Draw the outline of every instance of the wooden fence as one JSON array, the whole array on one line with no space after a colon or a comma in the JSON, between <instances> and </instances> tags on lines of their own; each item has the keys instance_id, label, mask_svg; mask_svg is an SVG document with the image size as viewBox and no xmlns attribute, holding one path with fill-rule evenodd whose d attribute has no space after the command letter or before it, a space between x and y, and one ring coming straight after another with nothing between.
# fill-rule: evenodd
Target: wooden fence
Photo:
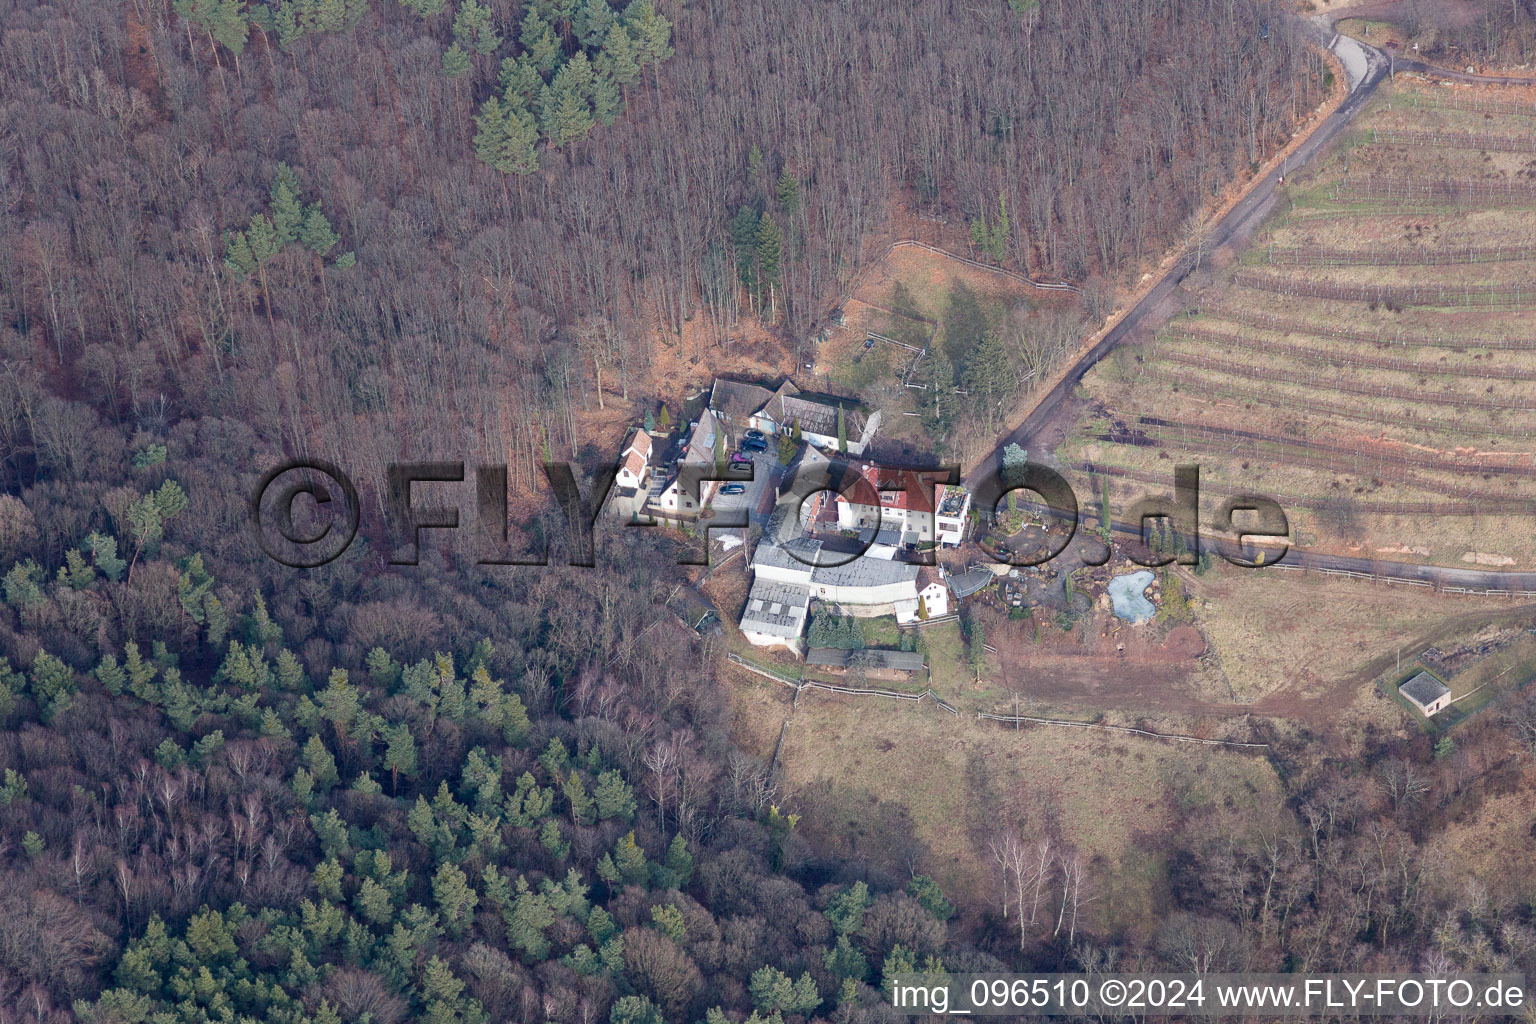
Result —
<instances>
[{"instance_id":1,"label":"wooden fence","mask_svg":"<svg viewBox=\"0 0 1536 1024\"><path fill-rule=\"evenodd\" d=\"M1464 95L1442 90L1433 95L1421 93L1410 94L1399 101L1404 106L1415 108L1446 109L1489 114L1524 115L1536 116L1536 101L1513 101L1490 99L1482 95L1481 90L1469 90Z\"/></svg>"},{"instance_id":2,"label":"wooden fence","mask_svg":"<svg viewBox=\"0 0 1536 1024\"><path fill-rule=\"evenodd\" d=\"M917 694L869 687L850 687L809 679L793 679L749 663L733 652L727 652L727 660L749 671L781 683L799 692L808 689L815 689L850 696L875 696L915 703L928 699L952 715L958 715L958 711L928 688Z\"/></svg>"},{"instance_id":3,"label":"wooden fence","mask_svg":"<svg viewBox=\"0 0 1536 1024\"><path fill-rule=\"evenodd\" d=\"M1092 731L1105 731L1137 735L1150 738L1258 751L1269 749L1269 745L1264 743L1224 740L1191 736L1183 734L1163 733L1132 727L1093 722L1086 722L1017 715L997 715L978 711L978 720L1015 724L1026 723L1060 727L1077 728Z\"/></svg>"},{"instance_id":4,"label":"wooden fence","mask_svg":"<svg viewBox=\"0 0 1536 1024\"><path fill-rule=\"evenodd\" d=\"M1265 568L1301 572L1387 584L1434 590L1438 592L1474 596L1536 598L1536 590L1518 589L1483 588L1444 584L1437 585L1434 581L1347 569L1291 564L1281 561Z\"/></svg>"},{"instance_id":5,"label":"wooden fence","mask_svg":"<svg viewBox=\"0 0 1536 1024\"><path fill-rule=\"evenodd\" d=\"M1536 427L1525 427L1469 423L1462 417L1429 418L1410 407L1400 407L1387 411L1374 410L1359 403L1332 402L1309 395L1287 395L1270 388L1249 388L1214 380L1203 374L1187 374L1176 368L1163 369L1155 364L1142 368L1142 377L1164 382L1176 390L1267 406L1289 408L1307 412L1394 427L1415 426L1426 430L1479 438L1536 439Z\"/></svg>"},{"instance_id":6,"label":"wooden fence","mask_svg":"<svg viewBox=\"0 0 1536 1024\"><path fill-rule=\"evenodd\" d=\"M1424 502L1371 500L1309 495L1278 491L1265 492L1284 506L1319 510L1346 509L1362 514L1399 515L1427 515L1456 517L1500 515L1536 515L1536 499L1489 497L1478 500ZM1063 459L1065 467L1090 477L1099 476L1167 487L1169 483L1168 474L1094 461L1077 462ZM1202 476L1201 493L1216 495L1231 495L1250 492L1253 488L1235 488L1212 482ZM1440 487L1441 490L1467 491L1472 489Z\"/></svg>"},{"instance_id":7,"label":"wooden fence","mask_svg":"<svg viewBox=\"0 0 1536 1024\"><path fill-rule=\"evenodd\" d=\"M1294 448L1307 453L1312 457L1331 456L1343 463L1387 465L1435 471L1536 478L1536 461L1529 455L1495 456L1485 453L1474 456L1445 456L1426 453L1416 454L1398 450L1363 450L1359 447L1211 424L1175 421L1152 416L1138 416L1138 431L1159 440L1176 439L1180 444L1230 449L1238 453L1251 446L1253 451L1283 451Z\"/></svg>"}]
</instances>

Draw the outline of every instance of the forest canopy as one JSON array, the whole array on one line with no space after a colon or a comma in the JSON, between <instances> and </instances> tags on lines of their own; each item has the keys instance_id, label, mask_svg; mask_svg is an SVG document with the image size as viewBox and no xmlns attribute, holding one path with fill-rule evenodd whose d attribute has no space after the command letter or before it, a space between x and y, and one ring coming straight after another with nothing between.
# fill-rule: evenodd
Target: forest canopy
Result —
<instances>
[{"instance_id":1,"label":"forest canopy","mask_svg":"<svg viewBox=\"0 0 1536 1024\"><path fill-rule=\"evenodd\" d=\"M530 487L545 459L603 460L575 416L598 385L671 401L651 372L658 347L725 343L744 320L799 343L899 217L915 212L970 226L988 257L1019 272L1081 281L1122 277L1170 243L1191 212L1292 129L1320 98L1325 69L1290 22L1265 0L1099 2L602 0L16 0L0 22L0 673L0 1019L120 1021L752 1022L886 1020L874 988L893 971L1099 965L1105 955L1176 966L1201 943L1242 964L1410 962L1448 904L1428 883L1403 891L1419 855L1408 813L1298 772L1295 796L1329 808L1308 845L1271 846L1250 835L1168 851L1178 913L1156 943L1087 934L1075 914L1094 866L1045 834L999 841L1002 908L956 906L918 843L847 864L810 847L769 765L733 746L723 650L666 611L682 577L671 541L613 530L591 570L562 566L558 517L520 516L522 540L554 544L551 567L486 569L448 545L424 545L419 567L389 568L375 534L331 565L299 573L267 559L246 527L247 497L260 473L284 457L330 458L370 482L392 461L438 457L512 464L512 488ZM1000 388L985 316L976 315L968 384ZM1464 941L1524 941L1490 910ZM1454 800L1456 781L1417 778L1409 810L1429 791ZM824 617L818 636L854 648L850 622Z\"/></svg>"}]
</instances>

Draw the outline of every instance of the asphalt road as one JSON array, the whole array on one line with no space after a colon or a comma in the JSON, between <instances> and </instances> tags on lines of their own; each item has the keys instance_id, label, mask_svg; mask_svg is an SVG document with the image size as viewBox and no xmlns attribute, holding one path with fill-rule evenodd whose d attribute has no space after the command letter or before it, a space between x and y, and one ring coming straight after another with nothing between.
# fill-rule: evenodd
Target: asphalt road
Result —
<instances>
[{"instance_id":1,"label":"asphalt road","mask_svg":"<svg viewBox=\"0 0 1536 1024\"><path fill-rule=\"evenodd\" d=\"M1197 264L1197 254L1187 251L1096 345L1079 358L1018 428L1000 438L993 450L965 475L966 484L974 491L982 479L1000 469L1002 448L1014 442L1027 450L1050 443L1048 426L1090 368L1138 330L1156 330L1176 311L1166 302ZM1350 123L1390 71L1410 71L1459 81L1492 84L1527 83L1531 80L1473 75L1434 67L1417 61L1390 58L1381 51L1357 41L1340 39L1332 31L1332 23L1350 13L1341 9L1324 19L1305 22L1321 46L1358 46L1368 59L1365 74L1342 104L1301 142L1286 163L1293 168L1305 166ZM1344 569L1373 575L1422 580L1435 584L1497 590L1536 590L1536 572L1507 572L1420 565L1291 550L1284 560L1290 564L1312 568ZM1250 235L1272 210L1279 181L1271 174L1211 226L1202 249L1206 254L1226 244L1239 244Z\"/></svg>"}]
</instances>

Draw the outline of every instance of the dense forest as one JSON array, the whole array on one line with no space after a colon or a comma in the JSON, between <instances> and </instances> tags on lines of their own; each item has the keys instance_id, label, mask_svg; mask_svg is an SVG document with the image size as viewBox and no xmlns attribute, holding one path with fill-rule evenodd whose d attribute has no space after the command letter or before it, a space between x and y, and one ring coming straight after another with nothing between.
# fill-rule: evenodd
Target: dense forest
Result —
<instances>
[{"instance_id":1,"label":"dense forest","mask_svg":"<svg viewBox=\"0 0 1536 1024\"><path fill-rule=\"evenodd\" d=\"M598 385L627 394L646 388L652 348L693 323L696 345L722 340L741 316L762 315L800 341L899 208L987 224L989 248L1016 267L1056 277L1112 276L1168 245L1192 209L1287 131L1321 94L1323 66L1290 23L1256 0L1030 5L817 0L791 19L769 0L612 6L598 0L476 4L161 2L8 4L0 50L6 147L0 266L7 356L19 357L9 387L24 400L41 389L87 399L104 422L166 424L211 410L251 425L289 451L338 458L372 478L405 436L453 453L512 457L515 485L526 485L543 450L579 451L575 414ZM7 470L23 480L80 456L70 441L19 419L2 427ZM289 242L268 232L280 169L325 223ZM614 73L619 36L671 33ZM575 135L551 122L527 161L528 122L563 105ZM597 122L599 81L620 84L618 105ZM593 5L608 10L602 44L590 28ZM262 28L295 7L297 28Z\"/></svg>"},{"instance_id":2,"label":"dense forest","mask_svg":"<svg viewBox=\"0 0 1536 1024\"><path fill-rule=\"evenodd\" d=\"M1152 942L1095 934L1076 920L1094 871L1038 822L1007 823L996 837L999 905L957 908L933 883L921 849L858 865L827 861L797 835L793 803L760 762L732 747L721 651L664 610L681 575L672 541L639 530L601 536L596 569L562 566L562 524L548 515L520 519L523 538L555 547L547 569L484 569L457 545L424 544L420 566L388 568L376 533L326 567L297 573L265 558L246 524L246 499L259 473L285 455L334 458L382 502L383 464L401 457L508 460L521 487L545 457L604 458L576 433L575 414L596 386L645 395L651 350L701 318L713 343L748 316L798 339L900 209L974 223L995 258L1035 273L1113 278L1170 241L1193 207L1284 132L1320 95L1323 68L1277 11L1253 0L1081 4L839 0L640 3L156 0L10 2L0 18L0 656L0 1021L657 1022L885 1019L872 985L902 967L1410 965L1431 950L1471 966L1532 955L1528 894L1467 893L1443 881L1422 846L1437 824L1512 773L1528 708L1469 732L1452 756L1383 748L1379 770L1349 761L1289 772L1300 831L1193 817L1172 864L1168 924Z\"/></svg>"},{"instance_id":3,"label":"dense forest","mask_svg":"<svg viewBox=\"0 0 1536 1024\"><path fill-rule=\"evenodd\" d=\"M1409 36L1419 45L1422 55L1440 61L1486 63L1513 66L1528 65L1536 55L1536 4L1529 0L1465 0L1444 4L1430 4L1417 0L1408 0L1391 9L1390 16L1399 21Z\"/></svg>"}]
</instances>

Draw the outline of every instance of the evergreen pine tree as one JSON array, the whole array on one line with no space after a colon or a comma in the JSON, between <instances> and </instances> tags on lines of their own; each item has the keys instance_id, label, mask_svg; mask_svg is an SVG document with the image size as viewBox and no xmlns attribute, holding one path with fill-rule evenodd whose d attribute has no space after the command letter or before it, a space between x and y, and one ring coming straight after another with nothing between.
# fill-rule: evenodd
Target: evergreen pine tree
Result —
<instances>
[{"instance_id":1,"label":"evergreen pine tree","mask_svg":"<svg viewBox=\"0 0 1536 1024\"><path fill-rule=\"evenodd\" d=\"M301 202L299 186L295 175L286 163L280 163L270 191L271 223L278 248L298 240L304 217L304 210Z\"/></svg>"},{"instance_id":2,"label":"evergreen pine tree","mask_svg":"<svg viewBox=\"0 0 1536 1024\"><path fill-rule=\"evenodd\" d=\"M382 765L391 772L391 792L398 794L398 779L401 774L411 777L415 774L417 763L416 747L408 725L402 723L395 726L387 727L385 731L387 746Z\"/></svg>"},{"instance_id":3,"label":"evergreen pine tree","mask_svg":"<svg viewBox=\"0 0 1536 1024\"><path fill-rule=\"evenodd\" d=\"M777 281L781 268L783 236L782 231L772 217L762 217L758 226L756 242L758 262L762 283L771 287Z\"/></svg>"},{"instance_id":4,"label":"evergreen pine tree","mask_svg":"<svg viewBox=\"0 0 1536 1024\"><path fill-rule=\"evenodd\" d=\"M583 93L581 76L573 71L572 61L560 69L546 94L541 94L540 129L543 136L557 146L563 146L569 142L585 136L593 126L594 120L590 105ZM590 76L590 66L583 63L587 68Z\"/></svg>"},{"instance_id":5,"label":"evergreen pine tree","mask_svg":"<svg viewBox=\"0 0 1536 1024\"><path fill-rule=\"evenodd\" d=\"M472 59L456 40L444 53L441 62L441 72L444 76L455 79L469 71L472 65Z\"/></svg>"},{"instance_id":6,"label":"evergreen pine tree","mask_svg":"<svg viewBox=\"0 0 1536 1024\"><path fill-rule=\"evenodd\" d=\"M494 25L491 9L472 0L463 0L453 24L453 32L456 42L466 49L471 49L480 54L485 55L492 53L500 46L502 40Z\"/></svg>"},{"instance_id":7,"label":"evergreen pine tree","mask_svg":"<svg viewBox=\"0 0 1536 1024\"><path fill-rule=\"evenodd\" d=\"M954 369L941 344L929 345L926 357L917 375L928 391L924 396L923 411L929 429L942 431L949 425L955 412L956 400L954 393Z\"/></svg>"},{"instance_id":8,"label":"evergreen pine tree","mask_svg":"<svg viewBox=\"0 0 1536 1024\"><path fill-rule=\"evenodd\" d=\"M503 59L500 67L499 80L503 98L506 102L530 107L544 84L541 74L526 52L514 58Z\"/></svg>"},{"instance_id":9,"label":"evergreen pine tree","mask_svg":"<svg viewBox=\"0 0 1536 1024\"><path fill-rule=\"evenodd\" d=\"M542 76L553 72L560 60L561 52L559 41L550 25L540 14L536 5L530 5L519 28L519 40L531 64Z\"/></svg>"},{"instance_id":10,"label":"evergreen pine tree","mask_svg":"<svg viewBox=\"0 0 1536 1024\"><path fill-rule=\"evenodd\" d=\"M634 39L622 24L614 24L608 30L603 42L601 56L605 60L615 82L624 90L638 78L640 70Z\"/></svg>"},{"instance_id":11,"label":"evergreen pine tree","mask_svg":"<svg viewBox=\"0 0 1536 1024\"><path fill-rule=\"evenodd\" d=\"M786 217L794 218L799 206L799 195L800 189L798 181L787 168L781 173L776 186L776 195L780 208Z\"/></svg>"},{"instance_id":12,"label":"evergreen pine tree","mask_svg":"<svg viewBox=\"0 0 1536 1024\"><path fill-rule=\"evenodd\" d=\"M573 28L582 46L589 50L601 48L609 30L617 20L608 0L581 0L574 17Z\"/></svg>"},{"instance_id":13,"label":"evergreen pine tree","mask_svg":"<svg viewBox=\"0 0 1536 1024\"><path fill-rule=\"evenodd\" d=\"M474 142L477 158L502 174L512 173L527 174L538 169L538 156L536 148L537 130L533 116L521 105L502 101L493 96L488 98L476 117L477 131Z\"/></svg>"}]
</instances>

